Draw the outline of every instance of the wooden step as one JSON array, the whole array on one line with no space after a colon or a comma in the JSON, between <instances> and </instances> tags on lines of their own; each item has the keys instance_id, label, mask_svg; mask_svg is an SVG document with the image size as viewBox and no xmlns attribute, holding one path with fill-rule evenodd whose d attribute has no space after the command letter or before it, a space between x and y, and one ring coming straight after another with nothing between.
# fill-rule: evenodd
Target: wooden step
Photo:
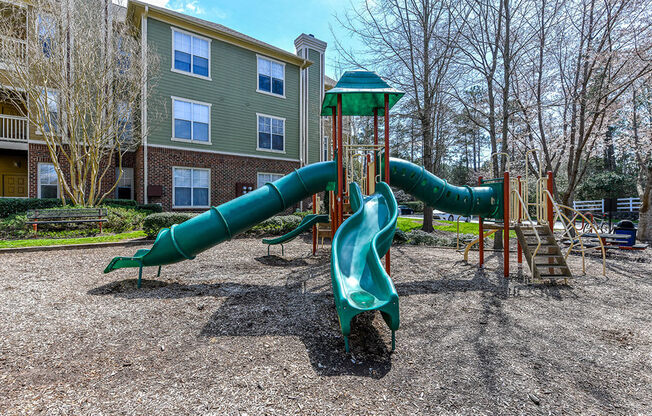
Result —
<instances>
[{"instance_id":1,"label":"wooden step","mask_svg":"<svg viewBox=\"0 0 652 416\"><path fill-rule=\"evenodd\" d=\"M531 226L519 225L514 227L519 242L524 252L528 264L532 273L533 280L547 280L566 279L573 276L572 275L560 248L555 238L548 225L537 225L534 232ZM532 255L536 249L536 255L533 260Z\"/></svg>"},{"instance_id":2,"label":"wooden step","mask_svg":"<svg viewBox=\"0 0 652 416\"><path fill-rule=\"evenodd\" d=\"M562 274L564 275L556 274L539 274L538 279L542 280L547 279L566 279L570 277L573 277L569 274Z\"/></svg>"}]
</instances>

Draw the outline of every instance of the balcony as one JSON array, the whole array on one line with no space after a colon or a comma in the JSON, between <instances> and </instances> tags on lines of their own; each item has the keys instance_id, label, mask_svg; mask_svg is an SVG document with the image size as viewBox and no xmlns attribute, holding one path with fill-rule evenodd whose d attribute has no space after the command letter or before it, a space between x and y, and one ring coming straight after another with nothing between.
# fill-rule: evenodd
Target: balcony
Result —
<instances>
[{"instance_id":1,"label":"balcony","mask_svg":"<svg viewBox=\"0 0 652 416\"><path fill-rule=\"evenodd\" d=\"M28 136L28 123L26 118L10 115L0 114L0 140L14 141L19 142L27 142Z\"/></svg>"},{"instance_id":2,"label":"balcony","mask_svg":"<svg viewBox=\"0 0 652 416\"><path fill-rule=\"evenodd\" d=\"M16 57L24 64L27 62L27 41L19 39L4 36L0 36L0 69L10 69L14 64Z\"/></svg>"}]
</instances>

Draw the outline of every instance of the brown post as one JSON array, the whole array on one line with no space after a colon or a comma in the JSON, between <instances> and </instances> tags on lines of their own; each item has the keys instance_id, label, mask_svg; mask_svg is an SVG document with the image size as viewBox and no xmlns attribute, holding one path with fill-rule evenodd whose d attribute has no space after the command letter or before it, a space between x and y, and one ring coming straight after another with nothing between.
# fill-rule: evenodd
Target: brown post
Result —
<instances>
[{"instance_id":1,"label":"brown post","mask_svg":"<svg viewBox=\"0 0 652 416\"><path fill-rule=\"evenodd\" d=\"M553 191L553 175L552 171L547 171L547 189L550 194L547 199L547 217L548 223L552 232L554 232L554 227L553 220L554 222L553 207L552 199Z\"/></svg>"},{"instance_id":2,"label":"brown post","mask_svg":"<svg viewBox=\"0 0 652 416\"><path fill-rule=\"evenodd\" d=\"M336 193L330 190L330 195L329 206L331 210L331 241L334 236L335 232L337 228L337 214ZM333 158L337 157L336 156L337 150L337 128L336 107L332 107L332 142Z\"/></svg>"},{"instance_id":3,"label":"brown post","mask_svg":"<svg viewBox=\"0 0 652 416\"><path fill-rule=\"evenodd\" d=\"M389 95L385 93L384 98L384 116L385 132L384 130L385 142L384 144L385 150L384 160L385 164L385 181L389 186L390 182L389 174L390 170L389 165ZM386 264L386 271L389 276L390 274L390 267L391 263L390 256L390 250L388 250L385 258Z\"/></svg>"},{"instance_id":4,"label":"brown post","mask_svg":"<svg viewBox=\"0 0 652 416\"><path fill-rule=\"evenodd\" d=\"M317 243L317 225L313 225L312 230L312 240L313 246L312 251L313 257L316 253ZM317 214L317 201L316 194L313 194L312 198L313 210L313 214Z\"/></svg>"},{"instance_id":5,"label":"brown post","mask_svg":"<svg viewBox=\"0 0 652 416\"><path fill-rule=\"evenodd\" d=\"M374 108L374 145L377 146L378 144L378 108ZM374 147L374 181L375 179L376 172L380 172L379 169L378 151L377 147Z\"/></svg>"},{"instance_id":6,"label":"brown post","mask_svg":"<svg viewBox=\"0 0 652 416\"><path fill-rule=\"evenodd\" d=\"M522 268L522 248L520 243L521 242L517 240L517 258L518 266ZM517 176L518 182L518 194L522 199L522 192L521 175ZM519 202L518 209L518 223L520 226L522 219L522 207L520 203Z\"/></svg>"},{"instance_id":7,"label":"brown post","mask_svg":"<svg viewBox=\"0 0 652 416\"><path fill-rule=\"evenodd\" d=\"M479 267L482 268L484 267L484 225L483 223L484 221L482 216L479 216L479 233L480 237L479 244ZM479 175L478 181L478 185L482 185L483 181L483 177ZM470 202L473 204L473 201Z\"/></svg>"},{"instance_id":8,"label":"brown post","mask_svg":"<svg viewBox=\"0 0 652 416\"><path fill-rule=\"evenodd\" d=\"M337 217L338 215L337 229L343 223L343 189L344 185L343 180L343 156L342 133L342 124L343 120L342 113L342 95L338 93L337 98L337 150L338 148L337 157L337 176L338 180L337 199Z\"/></svg>"},{"instance_id":9,"label":"brown post","mask_svg":"<svg viewBox=\"0 0 652 416\"><path fill-rule=\"evenodd\" d=\"M510 213L510 206L509 202L510 190L510 181L509 172L505 170L504 175L504 276L509 278L509 235Z\"/></svg>"}]
</instances>

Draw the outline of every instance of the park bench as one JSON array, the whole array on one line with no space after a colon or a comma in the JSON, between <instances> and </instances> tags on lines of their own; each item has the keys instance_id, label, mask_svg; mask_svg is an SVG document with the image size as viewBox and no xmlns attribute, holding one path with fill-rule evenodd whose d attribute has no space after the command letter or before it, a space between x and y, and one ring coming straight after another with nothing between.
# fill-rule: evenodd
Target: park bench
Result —
<instances>
[{"instance_id":1,"label":"park bench","mask_svg":"<svg viewBox=\"0 0 652 416\"><path fill-rule=\"evenodd\" d=\"M28 220L25 224L31 224L36 233L39 224L83 223L98 223L101 234L102 230L102 224L107 221L107 210L104 208L78 208L74 209L54 209L32 210L28 211L27 216Z\"/></svg>"}]
</instances>

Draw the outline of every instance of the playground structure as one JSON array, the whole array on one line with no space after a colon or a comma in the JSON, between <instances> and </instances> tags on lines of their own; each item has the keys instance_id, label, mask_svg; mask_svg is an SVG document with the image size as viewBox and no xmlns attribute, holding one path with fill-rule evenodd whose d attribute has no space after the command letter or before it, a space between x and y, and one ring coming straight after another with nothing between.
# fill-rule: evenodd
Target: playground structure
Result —
<instances>
[{"instance_id":1,"label":"playground structure","mask_svg":"<svg viewBox=\"0 0 652 416\"><path fill-rule=\"evenodd\" d=\"M525 177L511 178L508 170L502 178L480 179L477 186L455 186L410 162L389 157L389 111L404 93L391 87L375 73L367 71L347 71L334 88L326 92L322 107L322 116L332 116L333 137L330 160L301 167L280 179L205 212L185 222L160 231L152 248L139 250L132 257L116 257L106 266L105 273L121 268L135 267L139 268L138 284L140 288L143 267L157 266L160 275L161 266L195 258L197 254L232 237L310 197L313 201L313 215L305 218L297 229L281 237L262 241L270 246L287 242L312 226L313 234L313 255L317 245L317 224L328 222L332 238L331 251L331 277L336 308L347 352L352 318L361 312L379 310L392 332L392 350L395 345L395 332L399 326L399 298L391 278L391 246L397 222L397 204L389 185L400 188L428 205L453 214L479 216L480 236L502 232L505 246L509 249L509 231L514 228L518 237L518 263L522 264L523 253L532 271L532 282L568 279L571 275L565 260L571 251L585 251L581 237L563 253L553 234L555 221L567 221L566 207L556 204L552 196L552 175L543 176L539 167L538 177L531 179L526 169ZM370 116L374 118L374 144L343 143L342 126L344 116ZM318 212L318 194L328 190L328 214ZM384 118L384 143L379 143L378 126L380 113ZM484 263L484 238L478 240L480 268ZM504 275L508 278L510 254L507 248L504 252ZM564 225L564 233L572 237L571 229ZM530 201L530 188L535 189L534 200ZM534 213L536 220L531 219L530 211Z\"/></svg>"},{"instance_id":2,"label":"playground structure","mask_svg":"<svg viewBox=\"0 0 652 416\"><path fill-rule=\"evenodd\" d=\"M523 175L511 176L509 161L502 178L486 179L479 177L479 184L498 183L502 186L503 209L508 215L502 215L498 222L486 223L483 217L479 217L479 236L467 244L463 251L464 258L467 262L469 251L475 244L479 246L479 266L484 267L484 240L492 235L502 233L504 247L509 248L509 230L513 229L517 237L517 263L520 271L524 255L532 274L524 277L527 283L536 284L562 280L565 284L573 275L566 261L571 252L582 256L582 274L586 273L585 254L591 251L600 250L603 265L602 273L606 275L606 251L603 239L591 245L587 240L588 235L582 227L597 234L598 230L586 215L574 208L556 202L553 195L553 172L543 173L541 158L533 157L539 150L533 149L526 152L525 170ZM509 277L510 255L509 249L504 249L504 276ZM532 155L538 170L532 174L529 169L529 159ZM566 243L564 248L560 247L560 242ZM506 155L505 153L499 153L491 156ZM579 221L583 226L577 227Z\"/></svg>"}]
</instances>

